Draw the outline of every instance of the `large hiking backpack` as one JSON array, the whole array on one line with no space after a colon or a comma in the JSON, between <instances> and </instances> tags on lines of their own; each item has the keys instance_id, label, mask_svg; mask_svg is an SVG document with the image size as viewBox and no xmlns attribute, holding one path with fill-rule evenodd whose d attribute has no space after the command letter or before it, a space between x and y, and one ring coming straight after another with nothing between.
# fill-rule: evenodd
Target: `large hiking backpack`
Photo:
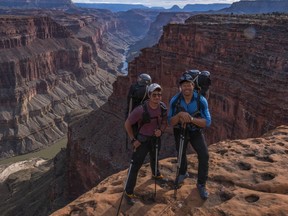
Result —
<instances>
[{"instance_id":1,"label":"large hiking backpack","mask_svg":"<svg viewBox=\"0 0 288 216\"><path fill-rule=\"evenodd\" d=\"M148 99L147 88L151 83L151 77L147 74L142 73L142 74L139 75L137 79L137 83L131 85L129 91L127 98L127 102L126 119L128 116L134 108L144 103L144 101Z\"/></svg>"},{"instance_id":2,"label":"large hiking backpack","mask_svg":"<svg viewBox=\"0 0 288 216\"><path fill-rule=\"evenodd\" d=\"M198 81L197 86L200 88L197 90L200 90L200 94L204 96L208 101L209 97L209 92L210 94L209 88L211 84L210 72L208 71L201 71L200 75L198 76L197 83Z\"/></svg>"},{"instance_id":3,"label":"large hiking backpack","mask_svg":"<svg viewBox=\"0 0 288 216\"><path fill-rule=\"evenodd\" d=\"M127 98L127 103L128 101L127 108L127 114L126 118L130 114L133 109L140 105L144 103L144 101L148 99L147 88L147 86L143 85L145 86L139 85L137 82L136 84L132 84L129 91Z\"/></svg>"},{"instance_id":4,"label":"large hiking backpack","mask_svg":"<svg viewBox=\"0 0 288 216\"><path fill-rule=\"evenodd\" d=\"M200 72L199 70L189 70L184 73L185 74L189 74L192 78L194 82L195 86L195 90L196 90L208 100L209 96L209 88L211 84L210 72L208 71L204 71Z\"/></svg>"}]
</instances>

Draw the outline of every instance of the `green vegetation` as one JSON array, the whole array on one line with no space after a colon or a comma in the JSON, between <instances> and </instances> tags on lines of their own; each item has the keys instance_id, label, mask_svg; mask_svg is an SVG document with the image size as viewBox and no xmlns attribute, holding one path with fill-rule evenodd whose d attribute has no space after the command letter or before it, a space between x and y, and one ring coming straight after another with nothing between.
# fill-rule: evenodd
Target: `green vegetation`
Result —
<instances>
[{"instance_id":1,"label":"green vegetation","mask_svg":"<svg viewBox=\"0 0 288 216\"><path fill-rule=\"evenodd\" d=\"M0 165L7 164L9 164L25 160L30 159L28 158L39 157L45 159L51 159L62 149L60 148L65 148L67 144L67 138L64 138L58 142L42 150L41 150L23 155L16 156L11 158L0 160Z\"/></svg>"}]
</instances>

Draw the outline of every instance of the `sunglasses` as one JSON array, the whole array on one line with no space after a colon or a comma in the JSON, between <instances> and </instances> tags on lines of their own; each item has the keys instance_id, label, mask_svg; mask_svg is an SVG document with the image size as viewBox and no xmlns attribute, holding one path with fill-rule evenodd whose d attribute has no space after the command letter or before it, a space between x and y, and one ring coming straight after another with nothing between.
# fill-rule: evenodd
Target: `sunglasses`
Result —
<instances>
[{"instance_id":1,"label":"sunglasses","mask_svg":"<svg viewBox=\"0 0 288 216\"><path fill-rule=\"evenodd\" d=\"M152 93L151 96L153 97L157 97L155 96L161 97L163 95L160 93Z\"/></svg>"}]
</instances>

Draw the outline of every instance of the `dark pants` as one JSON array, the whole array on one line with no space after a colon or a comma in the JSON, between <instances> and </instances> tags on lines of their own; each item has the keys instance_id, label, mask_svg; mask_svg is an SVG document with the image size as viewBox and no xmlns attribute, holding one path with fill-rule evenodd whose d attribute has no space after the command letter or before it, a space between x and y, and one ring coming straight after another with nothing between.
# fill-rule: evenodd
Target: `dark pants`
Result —
<instances>
[{"instance_id":1,"label":"dark pants","mask_svg":"<svg viewBox=\"0 0 288 216\"><path fill-rule=\"evenodd\" d=\"M206 184L207 179L208 177L209 159L209 155L207 145L203 134L201 130L197 130L191 131L187 130L184 143L180 169L178 174L182 175L186 174L187 170L187 157L186 155L187 145L189 141L196 152L198 157L198 178L197 183L200 184ZM174 134L177 152L179 152L180 138L180 129L176 128L174 128Z\"/></svg>"},{"instance_id":2,"label":"dark pants","mask_svg":"<svg viewBox=\"0 0 288 216\"><path fill-rule=\"evenodd\" d=\"M150 164L151 170L153 175L155 175L156 153L156 147L155 149L157 139L154 137L150 138L149 138L145 141L141 142L141 144L132 155L132 160L133 160L130 172L130 174L128 177L126 186L125 191L129 194L133 194L134 190L136 184L138 172L142 165L144 161L147 154L149 153L150 159ZM161 142L159 138L158 147L158 156L159 154L160 148L161 146ZM160 174L158 167L158 160L157 162L157 175L161 175Z\"/></svg>"}]
</instances>

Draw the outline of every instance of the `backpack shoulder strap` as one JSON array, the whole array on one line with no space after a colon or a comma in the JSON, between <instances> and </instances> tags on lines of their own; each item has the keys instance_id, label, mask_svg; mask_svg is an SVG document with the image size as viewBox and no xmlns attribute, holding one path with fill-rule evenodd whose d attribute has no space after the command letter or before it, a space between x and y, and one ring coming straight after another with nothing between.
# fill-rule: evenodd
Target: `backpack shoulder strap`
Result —
<instances>
[{"instance_id":1,"label":"backpack shoulder strap","mask_svg":"<svg viewBox=\"0 0 288 216\"><path fill-rule=\"evenodd\" d=\"M147 106L148 101L146 101L141 105L143 108L142 119L139 125L139 127L138 131L139 131L141 127L145 124L150 122L150 115L148 111L148 106L147 108L148 104Z\"/></svg>"},{"instance_id":2,"label":"backpack shoulder strap","mask_svg":"<svg viewBox=\"0 0 288 216\"><path fill-rule=\"evenodd\" d=\"M161 117L164 117L167 113L167 108L165 104L161 101L160 104L161 113Z\"/></svg>"},{"instance_id":3,"label":"backpack shoulder strap","mask_svg":"<svg viewBox=\"0 0 288 216\"><path fill-rule=\"evenodd\" d=\"M200 114L201 104L201 93L199 89L197 92L197 100L196 98L197 102L197 110L191 115L194 116L199 115Z\"/></svg>"},{"instance_id":4,"label":"backpack shoulder strap","mask_svg":"<svg viewBox=\"0 0 288 216\"><path fill-rule=\"evenodd\" d=\"M142 105L144 113L143 111L143 118L142 120L146 121L145 120L147 119L143 119L148 117L150 118L150 115L148 111L148 104L147 106L148 101L145 101Z\"/></svg>"},{"instance_id":5,"label":"backpack shoulder strap","mask_svg":"<svg viewBox=\"0 0 288 216\"><path fill-rule=\"evenodd\" d=\"M202 104L200 104L201 90L199 90L197 96L197 109L199 112L201 107L199 106Z\"/></svg>"},{"instance_id":6,"label":"backpack shoulder strap","mask_svg":"<svg viewBox=\"0 0 288 216\"><path fill-rule=\"evenodd\" d=\"M182 93L180 92L174 101L172 105L173 108L174 106L175 110L175 114L179 113L183 108L181 108L181 104L180 106L181 100L183 97Z\"/></svg>"},{"instance_id":7,"label":"backpack shoulder strap","mask_svg":"<svg viewBox=\"0 0 288 216\"><path fill-rule=\"evenodd\" d=\"M148 86L145 87L145 92L143 97L141 101L141 103L142 105L147 95L147 92L148 88L147 90ZM147 110L147 107L146 108Z\"/></svg>"}]
</instances>

